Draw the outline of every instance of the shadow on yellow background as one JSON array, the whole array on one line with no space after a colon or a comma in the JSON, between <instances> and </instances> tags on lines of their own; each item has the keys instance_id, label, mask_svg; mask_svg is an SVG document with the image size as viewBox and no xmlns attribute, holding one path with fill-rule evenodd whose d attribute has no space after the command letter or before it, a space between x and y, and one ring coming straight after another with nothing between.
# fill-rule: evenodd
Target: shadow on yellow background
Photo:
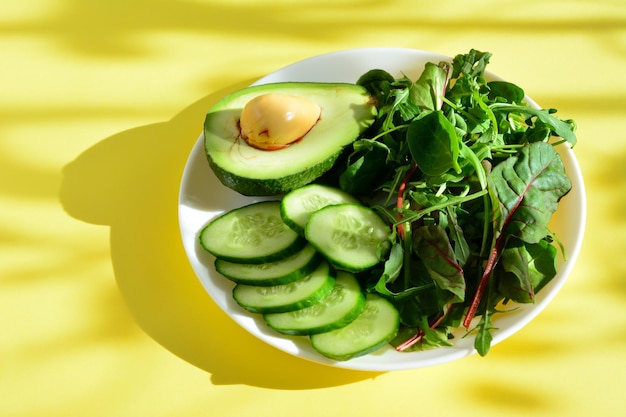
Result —
<instances>
[{"instance_id":1,"label":"shadow on yellow background","mask_svg":"<svg viewBox=\"0 0 626 417\"><path fill-rule=\"evenodd\" d=\"M205 113L215 101L231 91L248 85L252 81L246 81L215 93L192 104L168 122L152 124L121 132L105 139L84 152L64 169L60 198L65 209L74 218L94 224L110 226L111 255L117 285L136 321L147 334L177 356L212 374L212 382L216 384L246 384L271 388L300 389L339 385L374 377L375 373L340 370L298 359L264 344L231 321L207 295L189 265L181 243L177 220L177 200L179 183L187 157L200 132Z\"/></svg>"}]
</instances>

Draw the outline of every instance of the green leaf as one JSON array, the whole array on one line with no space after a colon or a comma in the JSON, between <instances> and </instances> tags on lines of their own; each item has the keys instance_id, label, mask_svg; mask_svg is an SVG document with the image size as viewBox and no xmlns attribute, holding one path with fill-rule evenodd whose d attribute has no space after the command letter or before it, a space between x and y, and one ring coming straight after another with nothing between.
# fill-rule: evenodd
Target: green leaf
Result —
<instances>
[{"instance_id":1,"label":"green leaf","mask_svg":"<svg viewBox=\"0 0 626 417\"><path fill-rule=\"evenodd\" d=\"M384 270L374 288L380 293L387 296L394 296L398 295L387 288L387 284L393 283L399 276L404 264L404 252L401 243L395 243L391 249L388 258L384 264Z\"/></svg>"},{"instance_id":2,"label":"green leaf","mask_svg":"<svg viewBox=\"0 0 626 417\"><path fill-rule=\"evenodd\" d=\"M457 216L456 209L452 207L447 207L446 210L450 239L453 244L454 253L458 263L462 266L466 263L470 256L470 249L463 232L463 228L459 225Z\"/></svg>"},{"instance_id":3,"label":"green leaf","mask_svg":"<svg viewBox=\"0 0 626 417\"><path fill-rule=\"evenodd\" d=\"M386 103L390 95L392 82L393 84L395 80L394 77L385 70L378 69L374 69L365 73L358 79L357 84L364 87L376 98L379 108L383 107Z\"/></svg>"},{"instance_id":4,"label":"green leaf","mask_svg":"<svg viewBox=\"0 0 626 417\"><path fill-rule=\"evenodd\" d=\"M498 200L502 217L502 230L494 231L498 238L501 233L517 237L527 243L537 243L546 237L549 233L548 225L552 214L556 211L559 200L571 189L571 183L565 172L561 158L551 145L544 142L538 142L523 146L518 155L510 157L494 167L488 179L489 185L496 195Z\"/></svg>"},{"instance_id":5,"label":"green leaf","mask_svg":"<svg viewBox=\"0 0 626 417\"><path fill-rule=\"evenodd\" d=\"M407 138L411 154L414 160L418 165L421 171L430 176L437 176L442 174L450 169L454 169L457 173L461 170L458 162L459 150L459 141L454 127L441 111L428 112L425 116L416 119L412 121L407 130Z\"/></svg>"},{"instance_id":6,"label":"green leaf","mask_svg":"<svg viewBox=\"0 0 626 417\"><path fill-rule=\"evenodd\" d=\"M386 88L395 81L394 77L386 71L381 69L372 69L363 74L357 81L357 84L363 86L373 93L382 88L380 87Z\"/></svg>"},{"instance_id":7,"label":"green leaf","mask_svg":"<svg viewBox=\"0 0 626 417\"><path fill-rule=\"evenodd\" d=\"M482 77L492 55L491 53L479 51L472 48L467 54L459 54L454 57L453 62L453 77L457 77L464 73L467 78L477 78Z\"/></svg>"},{"instance_id":8,"label":"green leaf","mask_svg":"<svg viewBox=\"0 0 626 417\"><path fill-rule=\"evenodd\" d=\"M504 249L501 255L500 264L505 272L500 278L498 282L499 286L499 291L506 297L519 302L531 302L534 296L533 287L530 278L529 268L526 249L522 241L515 239L517 243Z\"/></svg>"},{"instance_id":9,"label":"green leaf","mask_svg":"<svg viewBox=\"0 0 626 417\"><path fill-rule=\"evenodd\" d=\"M441 110L444 97L448 82L449 70L449 66L446 64L437 65L430 62L426 64L424 70L417 81L411 86L409 97L412 102L418 105L421 109L428 110Z\"/></svg>"},{"instance_id":10,"label":"green leaf","mask_svg":"<svg viewBox=\"0 0 626 417\"><path fill-rule=\"evenodd\" d=\"M481 52L473 49L467 54L459 54L453 60L451 77L454 81L451 88L446 92L446 98L452 102L461 105L473 99L474 93L480 91L480 86L485 83L483 75L490 58L491 54L487 52Z\"/></svg>"},{"instance_id":11,"label":"green leaf","mask_svg":"<svg viewBox=\"0 0 626 417\"><path fill-rule=\"evenodd\" d=\"M424 350L445 346L452 346L448 338L449 332L447 328L439 328L431 329L427 326L425 329L421 329L424 331L424 335L421 341L421 349Z\"/></svg>"},{"instance_id":12,"label":"green leaf","mask_svg":"<svg viewBox=\"0 0 626 417\"><path fill-rule=\"evenodd\" d=\"M500 262L502 273L498 275L498 290L505 297L519 303L533 303L534 295L556 275L556 262L557 250L550 242L543 240L536 244L529 244L513 239L504 251Z\"/></svg>"},{"instance_id":13,"label":"green leaf","mask_svg":"<svg viewBox=\"0 0 626 417\"><path fill-rule=\"evenodd\" d=\"M466 285L462 268L455 259L454 251L445 230L437 225L432 226L423 226L418 228L413 231L414 249L417 254L422 260L430 276L436 283L439 288L449 292L452 296L451 302L463 302L465 295L465 291Z\"/></svg>"},{"instance_id":14,"label":"green leaf","mask_svg":"<svg viewBox=\"0 0 626 417\"><path fill-rule=\"evenodd\" d=\"M389 150L384 144L374 141L362 140L354 143L355 153L349 157L348 165L344 171L339 175L339 184L341 189L351 194L360 195L368 194L374 191L377 185L386 179L388 172L387 160L389 154Z\"/></svg>"},{"instance_id":15,"label":"green leaf","mask_svg":"<svg viewBox=\"0 0 626 417\"><path fill-rule=\"evenodd\" d=\"M553 110L549 109L536 109L529 106L521 105L514 105L503 103L497 103L490 106L494 112L515 113L519 113L524 114L530 117L536 117L544 126L548 127L553 131L555 135L559 136L573 146L578 142L575 134L575 124L571 121L562 120L552 115Z\"/></svg>"},{"instance_id":16,"label":"green leaf","mask_svg":"<svg viewBox=\"0 0 626 417\"><path fill-rule=\"evenodd\" d=\"M396 120L396 113L405 122L409 121L416 117L419 113L420 109L418 105L409 99L410 95L410 89L413 83L406 77L398 79L392 86L394 88L391 90L390 97L391 107L387 116L382 126L384 130L389 130L394 128Z\"/></svg>"},{"instance_id":17,"label":"green leaf","mask_svg":"<svg viewBox=\"0 0 626 417\"><path fill-rule=\"evenodd\" d=\"M513 83L502 81L492 81L486 84L489 88L488 95L489 99L493 101L499 102L503 101L509 103L521 104L525 97L525 91Z\"/></svg>"},{"instance_id":18,"label":"green leaf","mask_svg":"<svg viewBox=\"0 0 626 417\"><path fill-rule=\"evenodd\" d=\"M491 311L488 309L481 317L479 323L477 327L478 332L475 339L474 344L474 348L476 349L480 356L485 356L489 352L493 338L491 331L494 328L491 321Z\"/></svg>"}]
</instances>

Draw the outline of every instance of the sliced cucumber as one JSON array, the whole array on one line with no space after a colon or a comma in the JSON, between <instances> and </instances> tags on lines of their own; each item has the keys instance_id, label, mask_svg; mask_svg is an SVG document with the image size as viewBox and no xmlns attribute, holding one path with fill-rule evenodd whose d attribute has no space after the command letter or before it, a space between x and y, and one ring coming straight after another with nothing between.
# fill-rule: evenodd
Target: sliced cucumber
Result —
<instances>
[{"instance_id":1,"label":"sliced cucumber","mask_svg":"<svg viewBox=\"0 0 626 417\"><path fill-rule=\"evenodd\" d=\"M298 280L284 285L268 286L259 286L239 284L234 288L232 294L235 301L246 310L256 313L276 313L297 310L313 305L325 297L333 290L335 282L334 271L325 260L310 274Z\"/></svg>"},{"instance_id":2,"label":"sliced cucumber","mask_svg":"<svg viewBox=\"0 0 626 417\"><path fill-rule=\"evenodd\" d=\"M281 205L281 215L283 220L286 224L300 235L304 235L304 229L309 218L312 213L326 206L345 203L358 204L359 202L355 197L337 188L319 184L311 184L294 190L284 196Z\"/></svg>"},{"instance_id":3,"label":"sliced cucumber","mask_svg":"<svg viewBox=\"0 0 626 417\"><path fill-rule=\"evenodd\" d=\"M339 204L325 207L311 214L305 229L306 239L333 264L341 268L354 272L366 270L379 263L381 251L386 250L386 246L391 229L376 212L366 206L355 204Z\"/></svg>"},{"instance_id":4,"label":"sliced cucumber","mask_svg":"<svg viewBox=\"0 0 626 417\"><path fill-rule=\"evenodd\" d=\"M285 284L298 280L312 273L324 258L311 245L307 245L300 251L295 254L283 259L273 262L258 264L247 264L235 263L216 258L215 265L217 271L232 281L242 284L262 286L269 286Z\"/></svg>"},{"instance_id":5,"label":"sliced cucumber","mask_svg":"<svg viewBox=\"0 0 626 417\"><path fill-rule=\"evenodd\" d=\"M284 313L272 314L265 314L264 318L268 326L283 334L300 335L306 335L325 332L342 327L354 320L363 310L365 306L365 297L356 278L353 274L343 271L338 271L334 287L330 294L317 303L306 308Z\"/></svg>"},{"instance_id":6,"label":"sliced cucumber","mask_svg":"<svg viewBox=\"0 0 626 417\"><path fill-rule=\"evenodd\" d=\"M218 258L232 262L257 264L276 261L282 259L299 251L306 245L306 241L283 222L280 215L280 201L263 201L232 210L216 218L201 230L199 237L200 243L203 248Z\"/></svg>"},{"instance_id":7,"label":"sliced cucumber","mask_svg":"<svg viewBox=\"0 0 626 417\"><path fill-rule=\"evenodd\" d=\"M368 294L364 311L354 320L349 324L343 327L329 332L312 335L311 340L312 345L320 354L335 360L342 361L373 352L385 346L397 333L399 326L399 314L395 307L387 300L375 294Z\"/></svg>"}]
</instances>

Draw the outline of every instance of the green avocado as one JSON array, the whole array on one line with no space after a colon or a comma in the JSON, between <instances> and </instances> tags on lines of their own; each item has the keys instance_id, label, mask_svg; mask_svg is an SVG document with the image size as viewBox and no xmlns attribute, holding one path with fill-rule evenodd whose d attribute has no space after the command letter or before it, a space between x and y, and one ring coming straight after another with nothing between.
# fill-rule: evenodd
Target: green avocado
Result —
<instances>
[{"instance_id":1,"label":"green avocado","mask_svg":"<svg viewBox=\"0 0 626 417\"><path fill-rule=\"evenodd\" d=\"M353 142L373 121L376 114L375 101L364 87L355 84L343 83L282 82L249 87L230 94L219 101L208 111L204 125L204 143L208 161L217 178L226 186L246 196L264 196L279 195L314 181L331 168L345 147ZM255 97L270 93L286 94L311 100L321 108L320 118L302 139L280 150L263 150L250 146L241 136L239 122L243 107Z\"/></svg>"}]
</instances>

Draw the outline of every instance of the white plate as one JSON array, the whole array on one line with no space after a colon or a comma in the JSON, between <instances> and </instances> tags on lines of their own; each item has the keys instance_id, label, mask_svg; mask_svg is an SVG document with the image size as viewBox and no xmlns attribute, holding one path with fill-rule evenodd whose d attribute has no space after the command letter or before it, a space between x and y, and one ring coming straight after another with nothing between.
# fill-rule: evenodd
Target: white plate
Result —
<instances>
[{"instance_id":1,"label":"white plate","mask_svg":"<svg viewBox=\"0 0 626 417\"><path fill-rule=\"evenodd\" d=\"M192 150L183 174L179 198L179 221L183 244L193 270L212 299L236 322L259 339L287 353L309 360L327 365L356 370L383 371L426 367L456 360L474 353L472 337L457 338L454 346L420 352L400 353L389 347L375 353L343 362L332 361L320 355L312 349L308 338L282 336L268 328L260 315L247 313L232 300L231 293L233 284L215 271L212 258L199 247L197 236L200 229L212 218L230 209L262 199L245 197L223 186L212 173L204 154L203 139L201 134ZM359 76L373 68L382 68L396 76L404 74L415 80L422 71L426 62L438 62L451 59L445 56L417 50L390 48L369 48L336 52L307 59L288 66L258 80L255 84L289 81L356 82ZM560 263L557 276L537 295L535 304L521 306L516 311L494 316L494 324L498 329L493 334L494 345L518 331L541 312L554 297L564 283L574 264L579 252L584 231L586 207L585 202L585 193L581 172L573 152L567 146L558 146L574 188L561 202L552 224L552 229L562 241L567 251L568 259ZM492 78L499 78L491 74L487 75ZM529 99L532 105L537 105Z\"/></svg>"}]
</instances>

